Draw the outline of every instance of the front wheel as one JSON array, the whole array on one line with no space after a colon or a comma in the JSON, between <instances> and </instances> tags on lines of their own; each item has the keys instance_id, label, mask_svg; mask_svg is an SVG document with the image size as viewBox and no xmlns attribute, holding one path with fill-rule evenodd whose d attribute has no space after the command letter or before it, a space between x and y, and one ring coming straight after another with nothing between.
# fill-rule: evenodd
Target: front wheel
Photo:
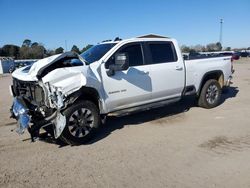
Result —
<instances>
[{"instance_id":1,"label":"front wheel","mask_svg":"<svg viewBox=\"0 0 250 188\"><path fill-rule=\"evenodd\" d=\"M78 101L78 102L74 104L64 111L64 115L66 116L66 125L64 129L64 130L59 138L68 144L73 145L83 144L89 141L92 137L96 131L100 124L100 118L99 111L95 104L93 102L89 101Z\"/></svg>"},{"instance_id":2,"label":"front wheel","mask_svg":"<svg viewBox=\"0 0 250 188\"><path fill-rule=\"evenodd\" d=\"M222 90L220 85L217 80L212 79L207 81L206 82L202 88L198 101L198 105L201 107L209 109L209 108L213 108L219 105L221 98L221 94Z\"/></svg>"}]
</instances>

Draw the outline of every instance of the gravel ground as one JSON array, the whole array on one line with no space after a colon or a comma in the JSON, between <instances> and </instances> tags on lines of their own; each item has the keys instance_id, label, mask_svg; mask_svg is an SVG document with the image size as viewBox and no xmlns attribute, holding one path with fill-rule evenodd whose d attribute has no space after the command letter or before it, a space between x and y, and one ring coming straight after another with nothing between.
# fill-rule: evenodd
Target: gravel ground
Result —
<instances>
[{"instance_id":1,"label":"gravel ground","mask_svg":"<svg viewBox=\"0 0 250 188\"><path fill-rule=\"evenodd\" d=\"M235 72L232 86L227 93L223 95L222 103L219 107L208 110L194 107L192 97L176 104L120 118L108 118L107 124L100 129L96 138L90 144L78 146L61 146L48 139L31 143L28 133L18 137L14 130L16 123L9 119L9 109L12 101L8 91L8 86L11 82L11 76L0 76L0 187L120 187L188 187L192 188L197 187L209 188L214 187L223 188L250 187L250 163L249 159L250 153L250 94L250 59L243 59L235 63Z\"/></svg>"}]
</instances>

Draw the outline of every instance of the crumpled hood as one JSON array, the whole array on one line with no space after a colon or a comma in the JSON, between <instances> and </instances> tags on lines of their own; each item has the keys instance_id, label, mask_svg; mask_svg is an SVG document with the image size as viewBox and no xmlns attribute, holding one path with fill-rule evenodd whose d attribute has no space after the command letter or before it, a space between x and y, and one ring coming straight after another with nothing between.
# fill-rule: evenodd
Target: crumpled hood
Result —
<instances>
[{"instance_id":1,"label":"crumpled hood","mask_svg":"<svg viewBox=\"0 0 250 188\"><path fill-rule=\"evenodd\" d=\"M43 70L54 63L55 63L64 58L70 57L74 58L78 58L78 54L77 54L74 52L66 52L64 53L55 55L36 61L29 69L29 66L28 66L18 69L12 73L12 76L20 80L27 81L37 81L41 74Z\"/></svg>"},{"instance_id":2,"label":"crumpled hood","mask_svg":"<svg viewBox=\"0 0 250 188\"><path fill-rule=\"evenodd\" d=\"M30 68L28 67L30 66L23 67L16 70L12 73L12 77L16 78L20 80L27 81L36 81L38 80L37 75L39 70L44 67L47 67L48 63L49 64L62 55L63 54L59 54L55 55L39 60L32 64Z\"/></svg>"}]
</instances>

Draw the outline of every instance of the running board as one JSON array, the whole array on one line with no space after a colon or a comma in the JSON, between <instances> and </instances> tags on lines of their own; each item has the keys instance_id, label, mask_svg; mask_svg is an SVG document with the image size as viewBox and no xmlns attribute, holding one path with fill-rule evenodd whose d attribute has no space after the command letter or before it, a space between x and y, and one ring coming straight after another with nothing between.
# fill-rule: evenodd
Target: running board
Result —
<instances>
[{"instance_id":1,"label":"running board","mask_svg":"<svg viewBox=\"0 0 250 188\"><path fill-rule=\"evenodd\" d=\"M119 116L117 117L128 115L134 113L136 113L142 111L149 110L155 108L161 107L172 103L177 102L181 99L181 97L177 97L177 98L170 99L162 101L159 101L152 103L147 104L134 107L124 109L112 112L111 112L107 115L114 116Z\"/></svg>"}]
</instances>

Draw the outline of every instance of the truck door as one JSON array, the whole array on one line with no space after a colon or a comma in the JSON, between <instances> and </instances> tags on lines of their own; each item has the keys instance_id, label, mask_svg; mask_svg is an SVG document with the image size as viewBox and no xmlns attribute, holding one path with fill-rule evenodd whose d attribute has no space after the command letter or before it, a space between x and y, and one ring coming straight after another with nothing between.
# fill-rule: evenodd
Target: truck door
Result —
<instances>
[{"instance_id":1,"label":"truck door","mask_svg":"<svg viewBox=\"0 0 250 188\"><path fill-rule=\"evenodd\" d=\"M113 54L106 63L102 64L102 69L101 67L102 74L103 86L105 94L105 102L107 105L108 112L140 105L145 103L151 99L152 85L151 79L149 76L149 70L148 65L144 65L143 49L141 43L129 43L131 44L124 45ZM114 63L114 58L117 53L126 53L129 58L129 69L122 71L115 71L114 75L108 76L107 71L110 65Z\"/></svg>"},{"instance_id":2,"label":"truck door","mask_svg":"<svg viewBox=\"0 0 250 188\"><path fill-rule=\"evenodd\" d=\"M170 41L155 41L153 42L149 42L145 43L145 47L147 56L147 64L149 64L150 72L149 72L152 82L152 99L156 101L158 100L162 100L180 97L182 93L185 83L185 70L182 58L178 59L175 48L174 44Z\"/></svg>"}]
</instances>

